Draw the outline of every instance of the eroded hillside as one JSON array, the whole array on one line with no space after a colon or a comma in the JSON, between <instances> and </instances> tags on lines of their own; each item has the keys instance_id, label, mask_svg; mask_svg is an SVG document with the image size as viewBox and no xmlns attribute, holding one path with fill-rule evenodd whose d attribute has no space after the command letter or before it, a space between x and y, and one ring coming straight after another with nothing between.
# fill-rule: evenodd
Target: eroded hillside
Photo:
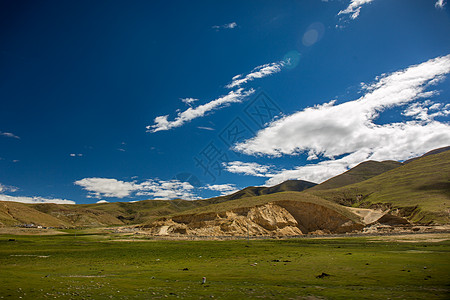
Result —
<instances>
[{"instance_id":1,"label":"eroded hillside","mask_svg":"<svg viewBox=\"0 0 450 300\"><path fill-rule=\"evenodd\" d=\"M267 195L231 201L200 209L195 212L176 215L158 220L143 226L147 233L153 235L169 235L178 234L208 236L242 236L246 235L257 236L292 236L313 233L317 234L350 232L360 230L366 225L361 217L347 208L310 195L296 192L285 192L272 195Z\"/></svg>"}]
</instances>

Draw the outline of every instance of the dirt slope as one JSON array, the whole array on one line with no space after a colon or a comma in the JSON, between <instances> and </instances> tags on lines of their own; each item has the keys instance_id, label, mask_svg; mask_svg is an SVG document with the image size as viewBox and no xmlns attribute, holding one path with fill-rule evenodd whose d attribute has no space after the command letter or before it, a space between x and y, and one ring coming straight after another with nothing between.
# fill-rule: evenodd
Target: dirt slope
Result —
<instances>
[{"instance_id":1,"label":"dirt slope","mask_svg":"<svg viewBox=\"0 0 450 300\"><path fill-rule=\"evenodd\" d=\"M47 214L40 212L33 208L21 203L6 201L0 201L0 226L12 226L26 224L33 224L45 226L50 227L65 227L69 225L66 222Z\"/></svg>"},{"instance_id":2,"label":"dirt slope","mask_svg":"<svg viewBox=\"0 0 450 300\"><path fill-rule=\"evenodd\" d=\"M199 211L195 213L183 214L161 219L144 226L148 234L155 235L166 235L177 234L211 236L243 236L247 235L256 236L292 236L310 233L344 233L362 229L365 225L360 218L348 209L334 204L326 205L321 201L315 203L306 197L305 202L298 198L300 193L282 193L275 198L269 195L250 198L255 206L243 206L238 203L227 203L227 206L218 204L205 211Z\"/></svg>"}]
</instances>

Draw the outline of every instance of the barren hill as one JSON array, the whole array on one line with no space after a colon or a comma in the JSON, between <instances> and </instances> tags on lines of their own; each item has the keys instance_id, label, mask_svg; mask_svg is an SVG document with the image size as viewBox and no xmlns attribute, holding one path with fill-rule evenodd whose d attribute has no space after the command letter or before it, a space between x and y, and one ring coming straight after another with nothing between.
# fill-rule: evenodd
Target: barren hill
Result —
<instances>
[{"instance_id":1,"label":"barren hill","mask_svg":"<svg viewBox=\"0 0 450 300\"><path fill-rule=\"evenodd\" d=\"M150 234L160 235L175 234L218 236L232 235L230 236L257 235L276 236L280 235L285 236L300 235L308 233L343 233L362 229L365 225L362 218L347 208L332 202L324 200L309 194L297 192L281 192L278 193L233 200L197 209L187 212L160 219L143 226Z\"/></svg>"},{"instance_id":2,"label":"barren hill","mask_svg":"<svg viewBox=\"0 0 450 300\"><path fill-rule=\"evenodd\" d=\"M93 227L144 223L167 215L210 204L206 201L168 200L147 200L135 202L120 202L97 204L81 204L77 205L57 204L48 203L46 204L28 204L6 201L0 201L0 226L13 226L29 224L33 224L48 227Z\"/></svg>"}]
</instances>

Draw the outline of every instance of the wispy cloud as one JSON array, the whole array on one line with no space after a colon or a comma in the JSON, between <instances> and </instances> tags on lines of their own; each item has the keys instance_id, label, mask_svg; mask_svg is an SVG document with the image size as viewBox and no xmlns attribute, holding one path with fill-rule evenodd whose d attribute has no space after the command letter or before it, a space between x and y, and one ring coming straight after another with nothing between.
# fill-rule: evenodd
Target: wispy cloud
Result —
<instances>
[{"instance_id":1,"label":"wispy cloud","mask_svg":"<svg viewBox=\"0 0 450 300\"><path fill-rule=\"evenodd\" d=\"M435 7L438 8L443 9L446 3L446 1L444 0L437 0L435 4Z\"/></svg>"},{"instance_id":2,"label":"wispy cloud","mask_svg":"<svg viewBox=\"0 0 450 300\"><path fill-rule=\"evenodd\" d=\"M0 183L0 193L3 193L8 191L9 192L15 192L19 189L16 187L12 186L4 185Z\"/></svg>"},{"instance_id":3,"label":"wispy cloud","mask_svg":"<svg viewBox=\"0 0 450 300\"><path fill-rule=\"evenodd\" d=\"M214 131L215 129L210 127L198 126L197 128L199 129L211 131Z\"/></svg>"},{"instance_id":4,"label":"wispy cloud","mask_svg":"<svg viewBox=\"0 0 450 300\"><path fill-rule=\"evenodd\" d=\"M14 196L3 194L6 192L17 192L19 189L16 187L12 186L4 185L0 183L0 201L10 201L15 202L35 204L40 203L44 203L67 204L75 204L75 202L70 200L55 198L36 197L20 196Z\"/></svg>"},{"instance_id":5,"label":"wispy cloud","mask_svg":"<svg viewBox=\"0 0 450 300\"><path fill-rule=\"evenodd\" d=\"M360 12L362 6L369 3L373 1L374 0L351 0L349 5L346 9L339 11L338 15L349 15L351 19L355 19L359 16Z\"/></svg>"},{"instance_id":6,"label":"wispy cloud","mask_svg":"<svg viewBox=\"0 0 450 300\"><path fill-rule=\"evenodd\" d=\"M11 138L20 139L20 137L12 133L8 132L4 132L0 131L0 136L3 136Z\"/></svg>"},{"instance_id":7,"label":"wispy cloud","mask_svg":"<svg viewBox=\"0 0 450 300\"><path fill-rule=\"evenodd\" d=\"M226 87L230 89L239 86L255 79L266 77L273 74L281 71L283 67L290 63L285 61L276 62L262 65L255 68L248 74L244 76L240 74L233 77L231 82Z\"/></svg>"},{"instance_id":8,"label":"wispy cloud","mask_svg":"<svg viewBox=\"0 0 450 300\"><path fill-rule=\"evenodd\" d=\"M442 117L450 115L450 104L435 103L429 100L422 102L416 102L411 104L401 113L405 116L412 117L418 120L431 122L431 121L438 117Z\"/></svg>"},{"instance_id":9,"label":"wispy cloud","mask_svg":"<svg viewBox=\"0 0 450 300\"><path fill-rule=\"evenodd\" d=\"M437 90L428 90L443 80L450 71L450 54L430 60L421 64L411 66L403 70L381 76L372 84L363 86L364 95L358 99L339 104L334 101L308 108L272 122L266 128L259 131L254 138L245 141L236 145L235 150L251 155L260 155L279 156L306 153L310 159L322 158L322 162L279 172L272 176L267 184L274 184L286 179L303 179L313 181L318 183L347 169L365 160L380 160L391 159L402 160L419 155L431 149L449 145L450 138L450 127L449 123L433 120L439 116L448 115L449 105L427 102L428 98L438 94ZM403 113L413 119L407 121L380 125L374 122L385 109L406 106ZM344 156L338 160L334 158L338 156Z\"/></svg>"},{"instance_id":10,"label":"wispy cloud","mask_svg":"<svg viewBox=\"0 0 450 300\"><path fill-rule=\"evenodd\" d=\"M212 28L217 30L224 29L233 29L238 27L236 26L238 26L236 22L232 22L230 23L229 23L221 25L216 25L212 26Z\"/></svg>"},{"instance_id":11,"label":"wispy cloud","mask_svg":"<svg viewBox=\"0 0 450 300\"><path fill-rule=\"evenodd\" d=\"M248 175L260 177L270 177L273 171L272 170L272 166L263 165L253 162L249 163L247 162L235 161L231 161L233 162L224 163L224 166L225 170L231 173Z\"/></svg>"},{"instance_id":12,"label":"wispy cloud","mask_svg":"<svg viewBox=\"0 0 450 300\"><path fill-rule=\"evenodd\" d=\"M210 185L208 184L203 188L208 190L221 192L221 195L226 195L234 193L238 191L238 189L235 184L222 184Z\"/></svg>"},{"instance_id":13,"label":"wispy cloud","mask_svg":"<svg viewBox=\"0 0 450 300\"><path fill-rule=\"evenodd\" d=\"M240 103L255 92L253 88L247 89L241 88L240 86L250 81L262 78L281 71L283 67L291 65L291 61L281 61L262 65L255 68L247 75L237 75L232 78L232 82L225 87L229 89L236 88L238 89L230 91L227 94L216 99L201 105L194 107L191 105L199 99L185 98L181 100L189 106L189 108L181 112L177 111L177 115L174 120L169 120L169 115L158 116L154 120L154 124L146 126L147 131L152 133L160 131L164 131L179 127L197 118L202 117L214 111L228 106L233 103ZM204 127L200 129L207 129Z\"/></svg>"},{"instance_id":14,"label":"wispy cloud","mask_svg":"<svg viewBox=\"0 0 450 300\"><path fill-rule=\"evenodd\" d=\"M80 153L70 153L72 154L68 154L72 157L81 157L84 155Z\"/></svg>"},{"instance_id":15,"label":"wispy cloud","mask_svg":"<svg viewBox=\"0 0 450 300\"><path fill-rule=\"evenodd\" d=\"M67 204L75 204L75 202L70 200L54 198L34 197L13 196L6 195L2 194L0 194L0 201L10 201L17 202L34 204L43 203Z\"/></svg>"},{"instance_id":16,"label":"wispy cloud","mask_svg":"<svg viewBox=\"0 0 450 300\"><path fill-rule=\"evenodd\" d=\"M181 98L180 100L187 105L191 106L191 105L199 100L200 99L192 98Z\"/></svg>"},{"instance_id":17,"label":"wispy cloud","mask_svg":"<svg viewBox=\"0 0 450 300\"><path fill-rule=\"evenodd\" d=\"M186 200L192 200L201 199L193 193L194 187L190 183L177 180L171 180L167 181L161 180L147 180L139 185L139 191L135 194L138 196L151 196L154 200L174 199L178 198Z\"/></svg>"},{"instance_id":18,"label":"wispy cloud","mask_svg":"<svg viewBox=\"0 0 450 300\"><path fill-rule=\"evenodd\" d=\"M171 180L167 181L156 179L147 180L139 183L136 181L123 181L111 178L85 178L74 183L89 192L88 197L91 198L120 198L140 196L150 196L152 199L159 200L181 198L187 200L194 200L199 198L193 192L194 187L189 183L176 180Z\"/></svg>"},{"instance_id":19,"label":"wispy cloud","mask_svg":"<svg viewBox=\"0 0 450 300\"><path fill-rule=\"evenodd\" d=\"M163 116L159 116L154 119L155 124L146 127L148 131L153 133L155 132L173 129L174 128L179 127L192 120L204 116L208 113L230 105L232 103L239 103L249 96L254 93L254 89L246 90L241 88L235 91L231 91L226 95L220 97L205 104L198 106L194 108L190 107L186 110L178 113L176 118L172 121L168 120L168 115Z\"/></svg>"}]
</instances>

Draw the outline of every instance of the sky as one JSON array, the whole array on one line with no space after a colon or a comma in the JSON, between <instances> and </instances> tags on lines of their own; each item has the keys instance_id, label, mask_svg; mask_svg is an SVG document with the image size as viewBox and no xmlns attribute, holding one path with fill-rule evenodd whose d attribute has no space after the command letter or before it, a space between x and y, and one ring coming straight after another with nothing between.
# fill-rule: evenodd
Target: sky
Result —
<instances>
[{"instance_id":1,"label":"sky","mask_svg":"<svg viewBox=\"0 0 450 300\"><path fill-rule=\"evenodd\" d=\"M405 160L450 144L450 6L446 0L336 0L273 1L269 0L227 1L34 1L0 0L0 201L72 204L178 198L192 200L228 194L248 186L275 185L291 178L320 183L349 169L366 160Z\"/></svg>"}]
</instances>

